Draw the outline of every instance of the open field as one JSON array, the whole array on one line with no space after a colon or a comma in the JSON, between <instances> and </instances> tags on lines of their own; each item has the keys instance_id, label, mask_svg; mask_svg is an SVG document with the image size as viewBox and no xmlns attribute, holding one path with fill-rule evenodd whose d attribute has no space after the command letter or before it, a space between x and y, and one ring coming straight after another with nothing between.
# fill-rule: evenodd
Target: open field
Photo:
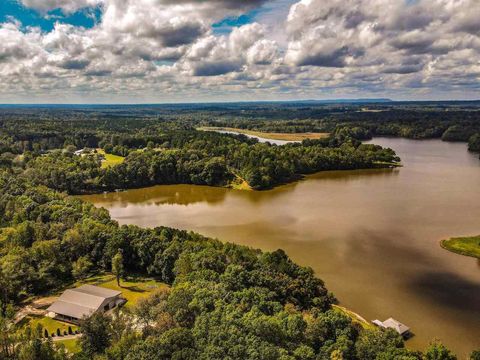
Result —
<instances>
[{"instance_id":1,"label":"open field","mask_svg":"<svg viewBox=\"0 0 480 360\"><path fill-rule=\"evenodd\" d=\"M480 259L480 236L476 236L474 237L463 237L453 238L446 240L441 240L441 246L445 249L458 254L473 257Z\"/></svg>"},{"instance_id":2,"label":"open field","mask_svg":"<svg viewBox=\"0 0 480 360\"><path fill-rule=\"evenodd\" d=\"M104 153L106 152L102 149L96 149L98 154L104 155L105 159L102 163L102 168L107 168L105 167L113 166L119 164L123 162L125 158L121 156L110 154Z\"/></svg>"},{"instance_id":3,"label":"open field","mask_svg":"<svg viewBox=\"0 0 480 360\"><path fill-rule=\"evenodd\" d=\"M236 132L248 135L258 136L267 139L277 140L292 141L302 141L306 139L319 139L328 137L330 135L327 133L284 133L268 132L264 132L234 128L226 127L200 127L196 130L207 131L229 131Z\"/></svg>"},{"instance_id":4,"label":"open field","mask_svg":"<svg viewBox=\"0 0 480 360\"><path fill-rule=\"evenodd\" d=\"M85 284L89 284L123 292L121 296L127 300L126 306L128 307L136 304L138 300L149 295L156 290L163 287L166 287L167 285L150 278L134 277L128 279L127 281L123 280L120 281L120 288L117 284L115 276L110 274L100 275L88 278L88 279L77 282L74 286L79 286Z\"/></svg>"}]
</instances>

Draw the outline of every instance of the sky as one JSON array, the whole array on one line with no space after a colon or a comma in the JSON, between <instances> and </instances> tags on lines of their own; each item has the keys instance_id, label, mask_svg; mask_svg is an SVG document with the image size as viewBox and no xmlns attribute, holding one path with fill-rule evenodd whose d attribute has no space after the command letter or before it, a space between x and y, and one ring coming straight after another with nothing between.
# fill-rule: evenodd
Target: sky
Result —
<instances>
[{"instance_id":1,"label":"sky","mask_svg":"<svg viewBox=\"0 0 480 360\"><path fill-rule=\"evenodd\" d=\"M0 0L0 103L146 103L361 98L390 98L398 100L439 100L480 99L480 0L162 0Z\"/></svg>"}]
</instances>

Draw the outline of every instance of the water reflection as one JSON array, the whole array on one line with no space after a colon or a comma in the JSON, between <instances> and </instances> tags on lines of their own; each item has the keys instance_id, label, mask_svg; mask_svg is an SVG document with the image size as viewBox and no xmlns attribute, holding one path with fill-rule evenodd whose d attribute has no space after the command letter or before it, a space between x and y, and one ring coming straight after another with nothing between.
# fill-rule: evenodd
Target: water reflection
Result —
<instances>
[{"instance_id":1,"label":"water reflection","mask_svg":"<svg viewBox=\"0 0 480 360\"><path fill-rule=\"evenodd\" d=\"M398 175L398 169L372 169L370 170L338 171L329 171L306 176L298 181L292 182L273 189L262 191L244 191L195 185L162 185L125 191L99 194L83 196L83 198L100 206L108 207L115 206L124 208L133 205L157 206L162 205L191 205L199 203L204 203L210 205L220 204L225 201L227 196L244 200L254 203L268 201L274 197L282 196L287 196L305 181L336 181L349 182L353 180L362 180L369 177L388 176L393 176Z\"/></svg>"},{"instance_id":2,"label":"water reflection","mask_svg":"<svg viewBox=\"0 0 480 360\"><path fill-rule=\"evenodd\" d=\"M132 204L149 206L156 205L189 205L197 203L204 203L213 205L223 202L228 193L228 189L216 188L205 186L173 185L163 185L146 188L136 189L119 192L85 196L84 198L102 206L108 207L113 205L122 207L126 207Z\"/></svg>"}]
</instances>

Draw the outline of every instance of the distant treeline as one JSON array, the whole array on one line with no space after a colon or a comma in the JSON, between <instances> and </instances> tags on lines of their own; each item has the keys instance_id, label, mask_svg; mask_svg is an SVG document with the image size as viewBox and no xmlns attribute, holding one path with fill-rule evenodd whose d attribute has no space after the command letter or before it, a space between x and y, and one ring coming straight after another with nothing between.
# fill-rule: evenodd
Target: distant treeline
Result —
<instances>
[{"instance_id":1,"label":"distant treeline","mask_svg":"<svg viewBox=\"0 0 480 360\"><path fill-rule=\"evenodd\" d=\"M196 105L74 107L58 108L0 108L0 152L22 153L27 150L33 151L63 148L69 144L78 148L87 147L106 147L110 149L116 148L115 153L124 154L130 149L146 147L149 141L158 144L162 142L162 133L171 130L190 130L199 126L222 126L262 131L295 133L302 132L335 132L340 128L357 128L359 140L376 136L396 136L416 139L441 138L446 141L469 141L471 150L479 151L478 138L480 131L480 102L414 103L330 104L306 103L211 104Z\"/></svg>"},{"instance_id":2,"label":"distant treeline","mask_svg":"<svg viewBox=\"0 0 480 360\"><path fill-rule=\"evenodd\" d=\"M445 141L458 141L469 142L469 148L473 151L480 151L478 138L480 134L480 107L478 111L464 110L452 110L448 111L442 110L408 110L386 109L375 112L358 110L339 113L332 113L318 119L275 120L241 119L213 119L203 122L208 126L221 126L269 132L285 132L289 133L310 132L335 132L344 127L356 130L358 139L370 139L375 136L384 136L403 137L415 139L421 139L440 138Z\"/></svg>"}]
</instances>

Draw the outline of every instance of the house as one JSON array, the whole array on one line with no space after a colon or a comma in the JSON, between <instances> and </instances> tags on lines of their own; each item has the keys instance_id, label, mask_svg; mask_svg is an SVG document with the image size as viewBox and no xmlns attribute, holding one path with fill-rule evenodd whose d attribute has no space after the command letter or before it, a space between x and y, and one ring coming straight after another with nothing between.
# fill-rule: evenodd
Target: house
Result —
<instances>
[{"instance_id":1,"label":"house","mask_svg":"<svg viewBox=\"0 0 480 360\"><path fill-rule=\"evenodd\" d=\"M93 154L97 151L95 149L87 148L82 148L84 149L77 150L72 153L77 156L82 156L92 154Z\"/></svg>"},{"instance_id":2,"label":"house","mask_svg":"<svg viewBox=\"0 0 480 360\"><path fill-rule=\"evenodd\" d=\"M382 321L378 320L373 320L372 323L380 327L385 328L390 328L394 330L402 336L407 338L410 334L410 330L407 326L392 318L390 318L382 322Z\"/></svg>"},{"instance_id":3,"label":"house","mask_svg":"<svg viewBox=\"0 0 480 360\"><path fill-rule=\"evenodd\" d=\"M82 149L74 151L74 155L79 156L80 156L86 152L87 150L85 149Z\"/></svg>"},{"instance_id":4,"label":"house","mask_svg":"<svg viewBox=\"0 0 480 360\"><path fill-rule=\"evenodd\" d=\"M83 285L77 288L66 290L47 310L49 317L71 322L77 322L81 319L99 311L104 312L117 306L124 304L126 300L120 297L122 292L91 285Z\"/></svg>"}]
</instances>

